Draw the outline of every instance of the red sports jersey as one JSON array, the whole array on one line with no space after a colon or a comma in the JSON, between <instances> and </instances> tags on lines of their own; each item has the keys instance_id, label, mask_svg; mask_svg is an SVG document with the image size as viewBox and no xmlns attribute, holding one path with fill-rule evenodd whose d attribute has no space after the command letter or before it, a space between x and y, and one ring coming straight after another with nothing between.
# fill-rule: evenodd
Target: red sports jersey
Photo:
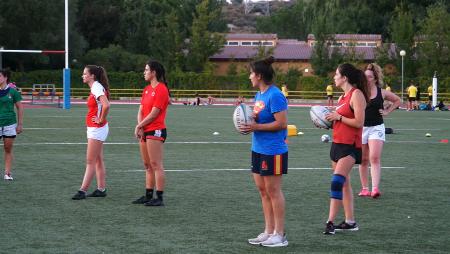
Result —
<instances>
[{"instance_id":1,"label":"red sports jersey","mask_svg":"<svg viewBox=\"0 0 450 254\"><path fill-rule=\"evenodd\" d=\"M106 118L105 120L102 124L98 124L94 123L92 119L95 117L100 117L102 108L101 102L99 101L99 97L103 95L106 95L106 92L103 86L98 82L94 82L94 83L91 88L91 92L87 100L87 104L88 110L86 117L86 123L87 127L102 127L107 124Z\"/></svg>"},{"instance_id":2,"label":"red sports jersey","mask_svg":"<svg viewBox=\"0 0 450 254\"><path fill-rule=\"evenodd\" d=\"M169 94L166 85L162 83L158 83L158 85L154 88L150 85L145 87L142 94L141 105L142 108L141 111L142 120L149 115L153 107L160 109L159 115L150 123L144 127L144 132L159 130L166 128L165 124L165 120L167 108L169 103Z\"/></svg>"},{"instance_id":3,"label":"red sports jersey","mask_svg":"<svg viewBox=\"0 0 450 254\"><path fill-rule=\"evenodd\" d=\"M345 124L341 121L335 121L333 125L333 142L336 143L353 145L357 148L362 148L362 128L355 128ZM336 112L343 116L347 118L354 119L355 117L353 110L351 109L350 102L352 95L356 88L354 88L346 95L339 99Z\"/></svg>"}]
</instances>

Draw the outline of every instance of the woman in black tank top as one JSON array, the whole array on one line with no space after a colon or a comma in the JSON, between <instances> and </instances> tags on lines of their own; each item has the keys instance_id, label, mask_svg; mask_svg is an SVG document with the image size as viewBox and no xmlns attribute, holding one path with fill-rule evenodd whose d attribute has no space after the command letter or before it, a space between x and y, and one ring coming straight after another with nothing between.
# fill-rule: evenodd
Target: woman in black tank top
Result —
<instances>
[{"instance_id":1,"label":"woman in black tank top","mask_svg":"<svg viewBox=\"0 0 450 254\"><path fill-rule=\"evenodd\" d=\"M365 73L371 94L370 102L367 105L365 112L365 121L363 130L362 153L362 161L359 167L360 177L362 189L359 194L359 196L377 198L380 196L379 186L381 173L381 156L384 143L384 139L385 134L383 116L386 116L400 105L400 98L391 92L381 88L383 84L383 75L381 67L374 63L373 63L366 66ZM369 191L368 170L369 163L370 163L371 169L372 191ZM385 110L384 105L384 100L391 102Z\"/></svg>"}]
</instances>

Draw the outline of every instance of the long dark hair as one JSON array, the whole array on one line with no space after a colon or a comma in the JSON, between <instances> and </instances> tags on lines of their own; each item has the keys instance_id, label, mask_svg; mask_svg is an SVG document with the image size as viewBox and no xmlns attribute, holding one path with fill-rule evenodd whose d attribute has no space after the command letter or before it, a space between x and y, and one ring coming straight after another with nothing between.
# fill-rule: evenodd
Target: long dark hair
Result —
<instances>
[{"instance_id":1,"label":"long dark hair","mask_svg":"<svg viewBox=\"0 0 450 254\"><path fill-rule=\"evenodd\" d=\"M167 82L165 70L164 66L162 64L155 60L150 60L145 64L148 65L151 71L155 71L157 81L163 83L167 86L168 85Z\"/></svg>"},{"instance_id":2,"label":"long dark hair","mask_svg":"<svg viewBox=\"0 0 450 254\"><path fill-rule=\"evenodd\" d=\"M338 66L339 73L343 76L347 77L348 82L353 86L360 90L363 94L367 102L371 101L370 100L370 91L367 84L367 80L363 71L357 68L351 64L349 63L345 63Z\"/></svg>"},{"instance_id":3,"label":"long dark hair","mask_svg":"<svg viewBox=\"0 0 450 254\"><path fill-rule=\"evenodd\" d=\"M261 76L263 80L267 85L271 84L275 75L274 69L272 67L272 63L274 63L275 58L272 56L269 57L261 60L250 62L250 67L251 71L258 75L262 75Z\"/></svg>"},{"instance_id":4,"label":"long dark hair","mask_svg":"<svg viewBox=\"0 0 450 254\"><path fill-rule=\"evenodd\" d=\"M8 84L10 82L11 72L9 69L0 69L0 73L4 76L6 77L6 83Z\"/></svg>"},{"instance_id":5,"label":"long dark hair","mask_svg":"<svg viewBox=\"0 0 450 254\"><path fill-rule=\"evenodd\" d=\"M102 66L92 65L88 65L84 67L89 71L90 74L94 75L94 80L99 82L104 88L105 89L107 98L109 99L110 92L109 89L109 80L106 71Z\"/></svg>"}]
</instances>

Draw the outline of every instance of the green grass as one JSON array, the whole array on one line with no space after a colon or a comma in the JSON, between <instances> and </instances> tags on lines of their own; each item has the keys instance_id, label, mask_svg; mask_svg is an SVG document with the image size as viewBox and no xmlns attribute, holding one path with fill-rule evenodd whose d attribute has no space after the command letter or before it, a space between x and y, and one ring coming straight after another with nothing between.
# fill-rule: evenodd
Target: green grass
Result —
<instances>
[{"instance_id":1,"label":"green grass","mask_svg":"<svg viewBox=\"0 0 450 254\"><path fill-rule=\"evenodd\" d=\"M450 114L446 112L394 112L385 122L398 133L389 136L383 155L383 166L404 168L383 170L381 189L384 195L378 200L355 198L356 217L361 231L329 237L321 235L328 212L328 195L331 172L325 169L290 170L284 178L284 190L287 202L286 227L290 246L284 249L270 250L248 245L245 239L257 235L263 228L259 196L248 171L203 171L167 172L166 208L152 208L129 204L132 200L143 194L144 178L138 148L132 134L137 106L113 106L111 111L109 144L105 145L105 161L107 168L108 197L104 199L90 199L74 202L70 198L79 187L84 171L86 142L84 122L85 107L78 106L69 111L57 109L26 109L25 130L17 139L15 149L16 162L13 173L15 182L0 182L0 253L448 253L449 235L448 211L450 203L449 183L450 145L439 143L439 139L450 138ZM250 143L226 144L222 143L186 144L171 142L212 141L223 142L250 141L250 137L237 134L231 122L232 107L193 107L171 106L168 115L168 142L165 146L165 166L166 170L201 169L231 169L248 168L250 159ZM288 120L306 134L302 136L290 138L289 166L293 168L329 168L329 144L321 143L319 137L327 131L312 128L307 109L291 108ZM357 171L353 170L353 182L355 194L360 187ZM219 136L212 136L213 131L221 132ZM431 138L424 137L427 132L432 134Z\"/></svg>"}]
</instances>

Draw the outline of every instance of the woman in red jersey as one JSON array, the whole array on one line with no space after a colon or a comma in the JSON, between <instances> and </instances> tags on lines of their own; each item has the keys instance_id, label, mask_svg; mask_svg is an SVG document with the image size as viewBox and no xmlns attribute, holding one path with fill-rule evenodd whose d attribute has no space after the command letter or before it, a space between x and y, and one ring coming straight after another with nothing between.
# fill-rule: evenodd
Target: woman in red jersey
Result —
<instances>
[{"instance_id":1,"label":"woman in red jersey","mask_svg":"<svg viewBox=\"0 0 450 254\"><path fill-rule=\"evenodd\" d=\"M362 131L365 115L366 104L370 97L366 79L364 72L356 68L350 64L346 63L339 66L336 71L334 78L336 87L342 89L344 93L339 99L336 111L327 115L326 119L333 122L333 141L330 153L330 157L332 161L333 175L331 183L330 200L330 207L329 214L324 234L335 234L335 231L357 231L359 228L354 218L353 207L353 196L349 176L354 164L361 164ZM342 204L344 206L345 220L340 224L335 226L333 222Z\"/></svg>"},{"instance_id":2,"label":"woman in red jersey","mask_svg":"<svg viewBox=\"0 0 450 254\"><path fill-rule=\"evenodd\" d=\"M144 162L144 166L146 170L146 190L145 195L132 202L135 204L143 204L147 206L164 206L163 199L163 194L165 183L165 175L163 165L163 143L165 142L167 135L165 120L167 108L169 104L169 93L165 76L165 69L159 62L150 60L145 66L144 75L145 80L150 84L143 89L141 104L138 112L137 119L138 123L135 128L135 136L141 141L140 146L141 156ZM153 198L153 192L156 187L156 198Z\"/></svg>"},{"instance_id":3,"label":"woman in red jersey","mask_svg":"<svg viewBox=\"0 0 450 254\"><path fill-rule=\"evenodd\" d=\"M84 69L82 77L84 83L88 84L90 88L90 94L87 101L88 112L86 116L87 134L88 142L86 160L86 169L83 181L79 191L71 198L74 200L79 200L84 199L87 197L106 197L105 178L106 173L103 158L103 143L106 139L108 135L109 129L108 123L106 118L108 114L110 105L109 100L109 83L106 72L102 66L88 65ZM94 175L96 175L97 183L97 189L92 193L88 195L86 193L93 179Z\"/></svg>"}]
</instances>

